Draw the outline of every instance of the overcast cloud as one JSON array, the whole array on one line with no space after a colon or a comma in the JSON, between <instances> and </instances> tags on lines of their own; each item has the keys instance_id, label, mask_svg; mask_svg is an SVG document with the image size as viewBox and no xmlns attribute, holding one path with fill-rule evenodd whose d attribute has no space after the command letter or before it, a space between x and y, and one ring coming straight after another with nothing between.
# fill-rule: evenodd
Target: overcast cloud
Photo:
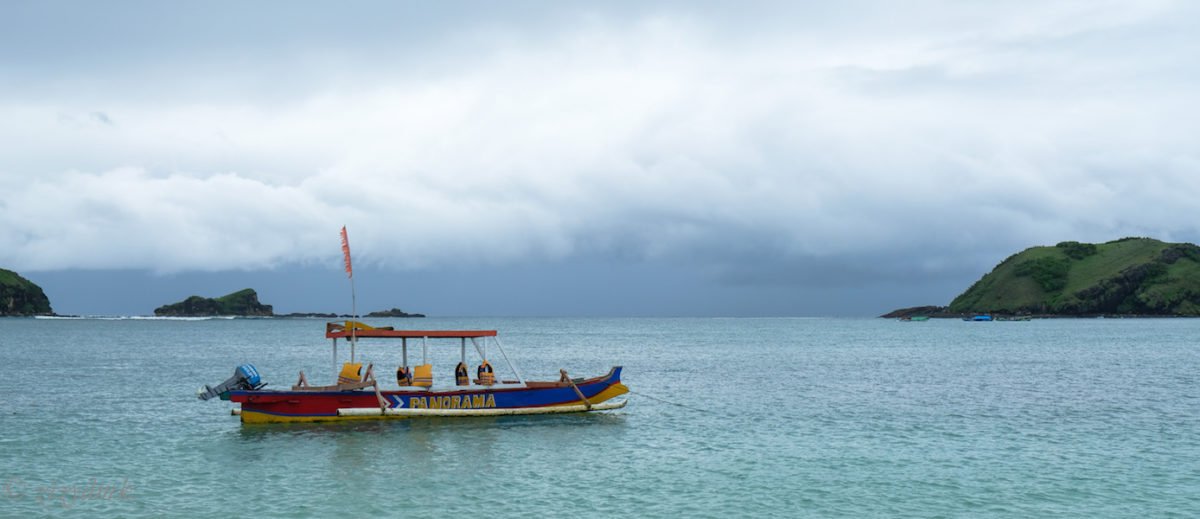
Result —
<instances>
[{"instance_id":1,"label":"overcast cloud","mask_svg":"<svg viewBox=\"0 0 1200 519\"><path fill-rule=\"evenodd\" d=\"M643 262L687 265L701 284L896 289L896 281L974 280L1010 253L1063 240L1104 241L1134 234L1174 241L1198 241L1200 39L1193 30L1198 8L1188 2L928 2L755 3L744 9L717 3L496 4L239 4L9 4L0 27L0 265L26 273L70 269L137 269L166 273L338 265L337 230L348 225L358 264L395 273L550 264Z\"/></svg>"}]
</instances>

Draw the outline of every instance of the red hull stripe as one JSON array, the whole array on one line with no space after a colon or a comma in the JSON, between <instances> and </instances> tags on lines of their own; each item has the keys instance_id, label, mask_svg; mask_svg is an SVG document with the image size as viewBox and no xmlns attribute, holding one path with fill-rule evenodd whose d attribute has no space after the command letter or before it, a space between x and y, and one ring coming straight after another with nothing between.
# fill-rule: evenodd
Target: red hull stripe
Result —
<instances>
[{"instance_id":1,"label":"red hull stripe","mask_svg":"<svg viewBox=\"0 0 1200 519\"><path fill-rule=\"evenodd\" d=\"M555 386L534 388L521 387L476 391L443 391L435 392L385 391L381 393L391 408L478 409L483 408L504 409L545 407L580 403L578 396L572 387ZM242 411L252 411L279 416L300 417L336 416L339 408L367 408L380 406L375 392L359 390L338 392L268 391L231 391L231 401L242 403ZM593 398L620 383L620 370L618 366L609 375L580 382L577 386L586 398Z\"/></svg>"}]
</instances>

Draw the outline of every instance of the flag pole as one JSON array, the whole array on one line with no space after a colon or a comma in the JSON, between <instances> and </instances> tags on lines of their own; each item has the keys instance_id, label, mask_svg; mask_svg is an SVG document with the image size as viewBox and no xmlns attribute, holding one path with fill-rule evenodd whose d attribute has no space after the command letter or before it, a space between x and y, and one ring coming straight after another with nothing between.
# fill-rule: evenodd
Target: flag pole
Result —
<instances>
[{"instance_id":1,"label":"flag pole","mask_svg":"<svg viewBox=\"0 0 1200 519\"><path fill-rule=\"evenodd\" d=\"M356 331L358 324L358 315L356 309L356 301L354 284L354 280L351 274L350 278L352 293L352 313L354 317L354 323L352 327L351 340L351 363L355 362Z\"/></svg>"},{"instance_id":2,"label":"flag pole","mask_svg":"<svg viewBox=\"0 0 1200 519\"><path fill-rule=\"evenodd\" d=\"M352 267L351 258L346 227L341 228L341 243L344 256L344 260L345 270L351 283L352 301L352 316L354 320L351 323L351 364L355 359L356 333L358 316L356 308L356 298Z\"/></svg>"}]
</instances>

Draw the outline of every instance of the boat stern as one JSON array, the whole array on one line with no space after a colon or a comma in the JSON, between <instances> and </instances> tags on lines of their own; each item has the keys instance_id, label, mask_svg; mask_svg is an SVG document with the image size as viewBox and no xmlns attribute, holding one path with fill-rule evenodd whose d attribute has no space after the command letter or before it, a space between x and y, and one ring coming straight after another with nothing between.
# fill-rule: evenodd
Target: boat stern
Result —
<instances>
[{"instance_id":1,"label":"boat stern","mask_svg":"<svg viewBox=\"0 0 1200 519\"><path fill-rule=\"evenodd\" d=\"M628 387L623 384L620 379L621 372L623 368L620 366L614 366L607 375L600 377L603 387L600 391L588 397L589 402L593 404L601 403L629 392Z\"/></svg>"}]
</instances>

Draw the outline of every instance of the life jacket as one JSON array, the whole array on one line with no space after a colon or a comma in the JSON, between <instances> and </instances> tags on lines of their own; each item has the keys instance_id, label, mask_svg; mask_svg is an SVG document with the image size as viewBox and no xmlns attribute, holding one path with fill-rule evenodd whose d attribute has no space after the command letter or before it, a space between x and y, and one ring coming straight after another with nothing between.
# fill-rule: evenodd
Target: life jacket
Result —
<instances>
[{"instance_id":1,"label":"life jacket","mask_svg":"<svg viewBox=\"0 0 1200 519\"><path fill-rule=\"evenodd\" d=\"M399 386L412 386L412 377L408 370L403 366L399 366L397 370L397 381Z\"/></svg>"},{"instance_id":2,"label":"life jacket","mask_svg":"<svg viewBox=\"0 0 1200 519\"><path fill-rule=\"evenodd\" d=\"M338 377L338 384L361 382L361 363L344 363L341 371Z\"/></svg>"},{"instance_id":3,"label":"life jacket","mask_svg":"<svg viewBox=\"0 0 1200 519\"><path fill-rule=\"evenodd\" d=\"M413 379L413 385L418 386L428 387L432 386L433 377L432 374L432 364L424 364L420 365L414 366Z\"/></svg>"},{"instance_id":4,"label":"life jacket","mask_svg":"<svg viewBox=\"0 0 1200 519\"><path fill-rule=\"evenodd\" d=\"M493 372L492 366L485 360L478 368L477 372L478 376L478 383L481 385L493 385L496 383Z\"/></svg>"},{"instance_id":5,"label":"life jacket","mask_svg":"<svg viewBox=\"0 0 1200 519\"><path fill-rule=\"evenodd\" d=\"M467 385L470 383L469 378L467 365L461 361L455 368L455 376L457 385Z\"/></svg>"}]
</instances>

